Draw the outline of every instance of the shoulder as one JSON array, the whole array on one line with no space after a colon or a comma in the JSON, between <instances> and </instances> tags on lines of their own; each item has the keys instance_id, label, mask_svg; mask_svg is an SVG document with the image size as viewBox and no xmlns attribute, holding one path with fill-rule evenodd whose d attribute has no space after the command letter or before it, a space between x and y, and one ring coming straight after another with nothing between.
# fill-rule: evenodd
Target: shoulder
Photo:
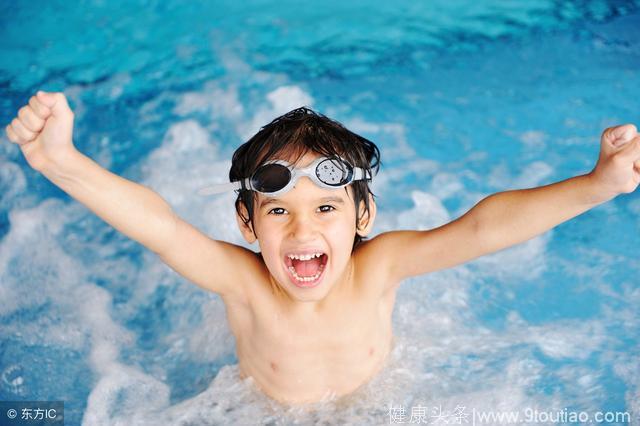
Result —
<instances>
[{"instance_id":1,"label":"shoulder","mask_svg":"<svg viewBox=\"0 0 640 426\"><path fill-rule=\"evenodd\" d=\"M238 264L238 269L237 284L238 292L232 297L226 299L225 301L238 303L253 310L258 309L265 309L268 307L273 307L278 297L282 296L281 292L275 283L271 274L263 259L261 252L255 252L248 249L243 249L246 250L244 260Z\"/></svg>"},{"instance_id":2,"label":"shoulder","mask_svg":"<svg viewBox=\"0 0 640 426\"><path fill-rule=\"evenodd\" d=\"M228 304L249 306L251 295L255 293L257 288L264 287L268 281L269 274L260 252L256 252L248 248L239 245L223 242L227 251L227 255L217 267L216 272L211 275L211 280L220 280L223 276L226 282L225 291L220 293L224 301Z\"/></svg>"},{"instance_id":3,"label":"shoulder","mask_svg":"<svg viewBox=\"0 0 640 426\"><path fill-rule=\"evenodd\" d=\"M394 256L401 248L395 231L383 233L363 242L355 248L353 254L356 279L361 287L377 292L381 295L394 288L399 284L399 280L393 276L392 265Z\"/></svg>"},{"instance_id":4,"label":"shoulder","mask_svg":"<svg viewBox=\"0 0 640 426\"><path fill-rule=\"evenodd\" d=\"M384 267L386 263L385 261L393 251L401 250L403 242L402 231L389 231L377 235L371 239L363 241L354 251L354 256L358 261L359 264L374 268L378 265L381 265L377 267Z\"/></svg>"}]
</instances>

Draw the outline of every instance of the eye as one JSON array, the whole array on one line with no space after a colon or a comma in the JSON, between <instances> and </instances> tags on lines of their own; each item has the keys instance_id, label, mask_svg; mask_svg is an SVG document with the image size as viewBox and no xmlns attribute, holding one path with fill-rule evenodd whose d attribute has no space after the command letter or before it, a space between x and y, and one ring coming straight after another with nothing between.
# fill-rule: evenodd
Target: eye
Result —
<instances>
[{"instance_id":1,"label":"eye","mask_svg":"<svg viewBox=\"0 0 640 426\"><path fill-rule=\"evenodd\" d=\"M269 214L280 215L284 214L285 210L286 209L280 208L273 208L267 213Z\"/></svg>"},{"instance_id":2,"label":"eye","mask_svg":"<svg viewBox=\"0 0 640 426\"><path fill-rule=\"evenodd\" d=\"M336 208L330 205L323 205L318 208L324 213L327 213L332 211Z\"/></svg>"}]
</instances>

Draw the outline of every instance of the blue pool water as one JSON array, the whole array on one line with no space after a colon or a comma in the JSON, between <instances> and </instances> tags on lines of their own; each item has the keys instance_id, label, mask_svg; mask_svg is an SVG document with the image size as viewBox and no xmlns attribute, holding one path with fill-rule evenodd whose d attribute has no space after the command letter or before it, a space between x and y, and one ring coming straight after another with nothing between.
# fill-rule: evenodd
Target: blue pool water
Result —
<instances>
[{"instance_id":1,"label":"blue pool water","mask_svg":"<svg viewBox=\"0 0 640 426\"><path fill-rule=\"evenodd\" d=\"M542 185L590 171L598 156L599 134L608 126L629 122L640 124L640 12L637 1L422 2L328 1L318 4L287 1L211 2L129 2L120 5L94 0L77 4L58 1L0 4L0 119L5 124L37 89L65 91L76 114L74 142L79 149L110 170L151 187L167 199L180 215L213 237L243 244L235 223L232 194L204 200L194 194L203 184L225 180L233 150L272 118L305 103L378 143L384 165L373 186L380 205L374 234L393 229L429 229L459 216L482 198L496 191ZM351 397L320 403L308 411L278 407L237 376L237 360L221 300L186 282L140 246L126 239L31 169L3 135L0 156L0 400L64 400L67 424L390 424L389 406L405 407L408 422L413 406L445 410L542 411L626 412L640 425L640 265L639 261L640 193L621 196L528 242L459 267L408 280L400 289L393 317L397 344L384 371Z\"/></svg>"}]
</instances>

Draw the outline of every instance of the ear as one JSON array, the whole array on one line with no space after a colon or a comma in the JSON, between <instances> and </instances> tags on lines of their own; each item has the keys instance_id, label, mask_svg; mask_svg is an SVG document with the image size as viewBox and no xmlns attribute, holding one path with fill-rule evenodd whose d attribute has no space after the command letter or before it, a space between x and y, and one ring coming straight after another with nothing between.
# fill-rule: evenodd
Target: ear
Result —
<instances>
[{"instance_id":1,"label":"ear","mask_svg":"<svg viewBox=\"0 0 640 426\"><path fill-rule=\"evenodd\" d=\"M258 239L253 229L251 222L245 224L240 214L236 210L236 219L240 230L242 234L246 241L250 244L254 243ZM245 218L248 218L248 212L244 203L240 201L239 203L239 207L242 214Z\"/></svg>"},{"instance_id":2,"label":"ear","mask_svg":"<svg viewBox=\"0 0 640 426\"><path fill-rule=\"evenodd\" d=\"M372 194L368 194L369 200L369 210L368 215L365 211L365 205L364 201L360 201L359 211L357 225L357 234L363 237L367 236L370 232L372 230L377 211L375 202L373 198Z\"/></svg>"}]
</instances>

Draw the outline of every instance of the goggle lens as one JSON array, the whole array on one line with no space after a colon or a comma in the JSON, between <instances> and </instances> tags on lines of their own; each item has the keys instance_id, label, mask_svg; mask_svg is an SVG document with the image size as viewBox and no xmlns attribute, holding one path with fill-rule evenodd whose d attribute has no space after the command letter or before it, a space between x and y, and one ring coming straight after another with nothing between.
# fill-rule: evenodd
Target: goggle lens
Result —
<instances>
[{"instance_id":1,"label":"goggle lens","mask_svg":"<svg viewBox=\"0 0 640 426\"><path fill-rule=\"evenodd\" d=\"M283 165L279 164L267 164L258 168L253 175L251 183L254 189L258 191L267 193L279 191L287 185L291 178L291 173L289 169Z\"/></svg>"},{"instance_id":2,"label":"goggle lens","mask_svg":"<svg viewBox=\"0 0 640 426\"><path fill-rule=\"evenodd\" d=\"M319 180L328 185L333 186L340 186L350 182L353 172L352 168L347 164L337 159L327 159L318 164L315 173Z\"/></svg>"}]
</instances>

